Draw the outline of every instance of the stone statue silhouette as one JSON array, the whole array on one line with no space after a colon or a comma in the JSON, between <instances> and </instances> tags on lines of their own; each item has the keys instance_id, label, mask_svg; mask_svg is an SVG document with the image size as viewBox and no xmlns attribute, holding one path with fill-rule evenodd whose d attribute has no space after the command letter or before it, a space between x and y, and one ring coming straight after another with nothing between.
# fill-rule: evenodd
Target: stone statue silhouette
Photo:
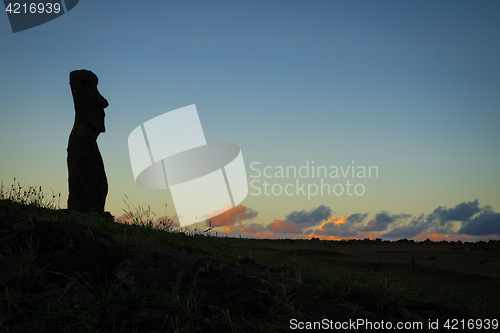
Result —
<instances>
[{"instance_id":1,"label":"stone statue silhouette","mask_svg":"<svg viewBox=\"0 0 500 333\"><path fill-rule=\"evenodd\" d=\"M93 72L84 69L71 72L69 78L75 109L75 122L69 137L67 152L68 178L69 188L68 209L89 213L92 212L103 213L108 190L108 186L103 161L97 143L97 138L101 132L105 132L104 118L105 116L104 109L109 105L107 101L97 90L98 78Z\"/></svg>"}]
</instances>

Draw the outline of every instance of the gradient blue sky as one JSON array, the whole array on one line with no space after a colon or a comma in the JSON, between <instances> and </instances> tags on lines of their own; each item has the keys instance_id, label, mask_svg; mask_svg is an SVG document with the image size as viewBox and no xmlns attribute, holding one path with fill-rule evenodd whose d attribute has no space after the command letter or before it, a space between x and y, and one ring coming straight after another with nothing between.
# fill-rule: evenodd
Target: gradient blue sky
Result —
<instances>
[{"instance_id":1,"label":"gradient blue sky","mask_svg":"<svg viewBox=\"0 0 500 333\"><path fill-rule=\"evenodd\" d=\"M110 186L106 207L115 216L123 214L125 193L134 205L149 206L158 215L176 215L171 197L167 191L141 189L135 185L128 156L127 137L134 128L159 114L196 103L207 141L236 142L241 148L249 176L255 175L249 164L300 167L308 162L328 166L378 166L379 178L349 179L351 183L363 183L366 189L364 196L282 196L249 195L219 229L231 235L256 235L260 237L368 237L397 238L498 239L500 232L500 19L499 1L166 1L125 2L81 1L72 11L55 20L13 35L5 12L0 15L0 179L9 186L15 176L24 185L36 185L62 193L61 208L66 207L67 191L66 146L75 115L68 77L71 70L86 68L95 72L100 79L99 90L111 105L106 110L106 131L98 139ZM270 183L295 183L295 179L269 179ZM346 179L324 179L331 184L346 183ZM304 179L309 183L319 183L320 179Z\"/></svg>"}]
</instances>

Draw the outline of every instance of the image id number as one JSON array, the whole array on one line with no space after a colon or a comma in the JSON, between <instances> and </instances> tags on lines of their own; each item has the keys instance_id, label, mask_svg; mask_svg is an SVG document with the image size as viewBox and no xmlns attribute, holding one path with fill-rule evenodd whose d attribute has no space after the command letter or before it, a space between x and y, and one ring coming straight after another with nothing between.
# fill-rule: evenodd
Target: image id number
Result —
<instances>
[{"instance_id":1,"label":"image id number","mask_svg":"<svg viewBox=\"0 0 500 333\"><path fill-rule=\"evenodd\" d=\"M10 14L20 14L25 13L23 14L29 13L33 14L37 13L39 14L48 13L46 14L54 13L58 14L61 10L61 5L58 3L44 3L30 3L29 5L25 3L21 5L20 3L9 3L6 8L6 11Z\"/></svg>"}]
</instances>

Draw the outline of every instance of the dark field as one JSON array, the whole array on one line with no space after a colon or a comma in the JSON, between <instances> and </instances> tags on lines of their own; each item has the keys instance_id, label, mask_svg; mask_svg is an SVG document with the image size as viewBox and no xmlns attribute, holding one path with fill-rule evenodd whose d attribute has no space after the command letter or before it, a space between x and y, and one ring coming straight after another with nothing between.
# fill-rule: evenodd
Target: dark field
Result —
<instances>
[{"instance_id":1,"label":"dark field","mask_svg":"<svg viewBox=\"0 0 500 333\"><path fill-rule=\"evenodd\" d=\"M299 262L308 267L308 274L323 280L330 279L321 275L330 275L341 285L351 290L360 287L369 293L371 289L377 295L384 295L391 299L410 303L414 302L424 304L429 301L452 306L475 314L478 318L499 317L500 311L500 303L496 301L500 296L500 241L474 243L438 242L422 242L418 243L401 240L397 242L379 242L366 240L334 241L227 239L229 243L243 247L256 258L261 258L275 264L291 261Z\"/></svg>"},{"instance_id":2,"label":"dark field","mask_svg":"<svg viewBox=\"0 0 500 333\"><path fill-rule=\"evenodd\" d=\"M265 251L274 252L281 256L289 255L313 260L319 264L345 265L359 267L368 267L375 270L394 270L414 274L418 272L433 272L437 274L464 276L471 275L478 277L500 278L500 241L495 241L474 243L426 242L415 243L405 241L393 242L357 241L359 240L341 241L270 240L248 240L240 239L241 243L249 247Z\"/></svg>"}]
</instances>

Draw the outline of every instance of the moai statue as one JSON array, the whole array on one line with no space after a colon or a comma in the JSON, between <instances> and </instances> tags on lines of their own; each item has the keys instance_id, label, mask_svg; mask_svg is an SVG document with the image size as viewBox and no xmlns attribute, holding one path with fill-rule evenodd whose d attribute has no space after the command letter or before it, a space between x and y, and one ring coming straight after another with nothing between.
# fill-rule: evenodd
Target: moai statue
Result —
<instances>
[{"instance_id":1,"label":"moai statue","mask_svg":"<svg viewBox=\"0 0 500 333\"><path fill-rule=\"evenodd\" d=\"M105 202L108 191L108 186L103 161L97 143L97 138L101 132L105 132L104 118L105 116L104 109L109 105L107 101L97 90L98 78L93 72L81 69L70 72L70 85L73 97L75 109L75 121L69 139L67 151L68 178L69 186L68 209L89 213L93 212L104 213Z\"/></svg>"}]
</instances>

